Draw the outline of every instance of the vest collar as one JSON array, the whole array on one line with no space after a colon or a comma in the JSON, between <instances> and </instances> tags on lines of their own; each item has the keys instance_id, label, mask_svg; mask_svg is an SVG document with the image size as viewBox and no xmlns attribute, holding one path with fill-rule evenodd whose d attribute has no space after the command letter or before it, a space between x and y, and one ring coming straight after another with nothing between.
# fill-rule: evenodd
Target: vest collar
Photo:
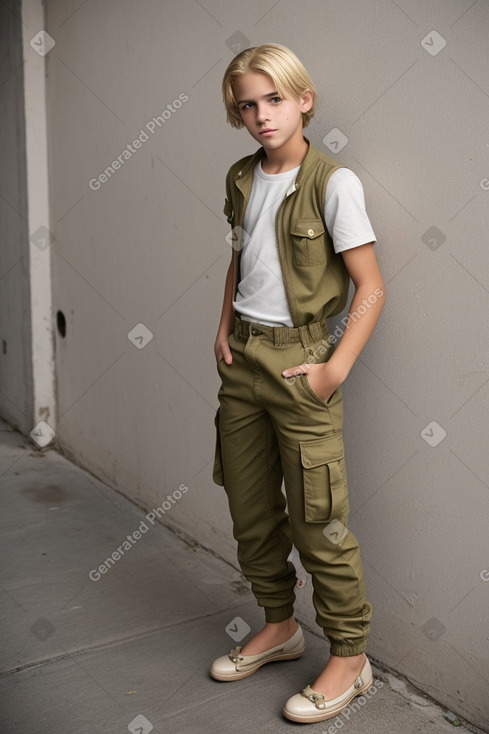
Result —
<instances>
[{"instance_id":1,"label":"vest collar","mask_svg":"<svg viewBox=\"0 0 489 734\"><path fill-rule=\"evenodd\" d=\"M253 172L256 166L265 156L265 150L261 146L246 162L241 169L237 173L235 177L235 183L247 199L251 188ZM298 172L294 182L291 187L287 192L287 196L293 192L300 187L305 178L310 174L311 170L318 158L318 153L314 146L310 142L304 135L304 139L308 145L308 150Z\"/></svg>"}]
</instances>

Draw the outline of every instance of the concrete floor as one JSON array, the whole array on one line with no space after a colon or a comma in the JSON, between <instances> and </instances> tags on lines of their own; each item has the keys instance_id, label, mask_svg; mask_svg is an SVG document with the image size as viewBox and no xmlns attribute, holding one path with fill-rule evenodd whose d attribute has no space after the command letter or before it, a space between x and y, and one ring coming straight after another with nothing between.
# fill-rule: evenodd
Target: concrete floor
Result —
<instances>
[{"instance_id":1,"label":"concrete floor","mask_svg":"<svg viewBox=\"0 0 489 734\"><path fill-rule=\"evenodd\" d=\"M144 531L144 513L125 498L53 450L37 451L35 445L0 421L1 599L0 733L4 734L113 733L222 734L258 732L278 734L300 730L318 734L406 734L454 732L454 726L446 720L447 711L417 693L401 680L375 667L376 683L368 699L356 699L357 704L333 720L304 727L285 720L280 713L285 700L311 682L324 663L328 646L318 634L306 631L306 651L301 660L269 664L249 678L233 683L217 683L207 673L212 659L229 651L248 628L256 632L263 619L239 573L207 551L185 542L159 523ZM106 574L91 574L121 545L124 552ZM479 731L460 725L456 732Z\"/></svg>"}]
</instances>

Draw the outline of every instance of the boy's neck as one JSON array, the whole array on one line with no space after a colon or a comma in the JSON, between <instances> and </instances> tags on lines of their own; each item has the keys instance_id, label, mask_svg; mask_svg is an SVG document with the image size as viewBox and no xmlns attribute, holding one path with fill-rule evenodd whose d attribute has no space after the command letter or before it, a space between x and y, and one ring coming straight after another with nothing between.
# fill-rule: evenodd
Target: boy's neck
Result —
<instances>
[{"instance_id":1,"label":"boy's neck","mask_svg":"<svg viewBox=\"0 0 489 734\"><path fill-rule=\"evenodd\" d=\"M266 174L276 174L285 172L295 168L301 165L308 151L308 145L301 132L300 137L289 139L284 145L277 149L265 150L265 155L261 161L262 169Z\"/></svg>"}]
</instances>

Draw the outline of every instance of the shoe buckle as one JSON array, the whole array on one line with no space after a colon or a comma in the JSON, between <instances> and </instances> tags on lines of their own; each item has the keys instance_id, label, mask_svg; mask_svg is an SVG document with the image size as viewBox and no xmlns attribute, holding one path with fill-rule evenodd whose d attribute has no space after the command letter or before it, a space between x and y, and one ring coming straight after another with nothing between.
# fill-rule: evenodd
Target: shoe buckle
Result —
<instances>
[{"instance_id":1,"label":"shoe buckle","mask_svg":"<svg viewBox=\"0 0 489 734\"><path fill-rule=\"evenodd\" d=\"M323 694L315 692L311 689L310 685L309 685L301 691L301 695L302 695L315 704L315 707L320 710L325 708L326 704L325 703L325 698Z\"/></svg>"},{"instance_id":2,"label":"shoe buckle","mask_svg":"<svg viewBox=\"0 0 489 734\"><path fill-rule=\"evenodd\" d=\"M232 649L229 654L229 657L232 662L236 664L243 661L244 657L239 655L239 654L241 650L240 646L237 647Z\"/></svg>"},{"instance_id":3,"label":"shoe buckle","mask_svg":"<svg viewBox=\"0 0 489 734\"><path fill-rule=\"evenodd\" d=\"M363 683L361 677L359 676L356 680L354 684L354 688L357 689L361 688L363 685Z\"/></svg>"}]
</instances>

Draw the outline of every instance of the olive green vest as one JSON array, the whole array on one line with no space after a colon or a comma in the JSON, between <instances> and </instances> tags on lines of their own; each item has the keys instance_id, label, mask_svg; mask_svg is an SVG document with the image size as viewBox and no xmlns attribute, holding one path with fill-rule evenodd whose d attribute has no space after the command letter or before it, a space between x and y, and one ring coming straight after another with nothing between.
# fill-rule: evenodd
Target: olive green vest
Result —
<instances>
[{"instance_id":1,"label":"olive green vest","mask_svg":"<svg viewBox=\"0 0 489 734\"><path fill-rule=\"evenodd\" d=\"M275 223L276 241L288 305L293 323L296 327L319 321L324 323L325 319L342 311L346 304L350 278L341 254L336 254L324 221L324 207L327 181L334 170L344 166L318 150L305 138L309 148L295 180L277 211ZM224 212L234 231L234 279L233 300L235 299L240 276L239 266L241 250L244 244L242 226L252 187L254 168L264 155L264 149L260 148L256 153L240 160L231 167L226 178L226 198Z\"/></svg>"}]
</instances>

